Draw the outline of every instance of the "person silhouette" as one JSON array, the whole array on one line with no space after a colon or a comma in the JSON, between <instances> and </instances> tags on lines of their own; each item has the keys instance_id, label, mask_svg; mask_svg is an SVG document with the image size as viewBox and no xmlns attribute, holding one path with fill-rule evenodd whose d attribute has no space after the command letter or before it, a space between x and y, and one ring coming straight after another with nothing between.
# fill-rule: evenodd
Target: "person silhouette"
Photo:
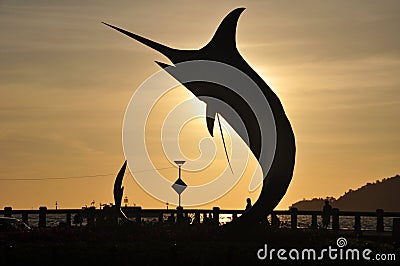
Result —
<instances>
[{"instance_id":1,"label":"person silhouette","mask_svg":"<svg viewBox=\"0 0 400 266\"><path fill-rule=\"evenodd\" d=\"M245 208L245 211L247 211L252 207L251 200L252 199L248 198L246 200L247 204Z\"/></svg>"},{"instance_id":2,"label":"person silhouette","mask_svg":"<svg viewBox=\"0 0 400 266\"><path fill-rule=\"evenodd\" d=\"M322 222L323 228L327 228L329 226L330 222L330 218L332 210L332 206L330 205L328 200L325 200L325 205L323 206L322 215Z\"/></svg>"}]
</instances>

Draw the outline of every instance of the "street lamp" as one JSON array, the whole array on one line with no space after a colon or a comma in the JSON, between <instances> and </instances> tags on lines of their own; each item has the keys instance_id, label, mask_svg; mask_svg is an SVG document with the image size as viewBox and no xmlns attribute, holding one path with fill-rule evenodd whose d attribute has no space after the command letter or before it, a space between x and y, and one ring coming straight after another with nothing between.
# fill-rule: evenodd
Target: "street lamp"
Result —
<instances>
[{"instance_id":1,"label":"street lamp","mask_svg":"<svg viewBox=\"0 0 400 266\"><path fill-rule=\"evenodd\" d=\"M179 169L179 180L181 177L181 166L187 161L179 160L181 161L175 160L177 161L173 161L178 165Z\"/></svg>"},{"instance_id":2,"label":"street lamp","mask_svg":"<svg viewBox=\"0 0 400 266\"><path fill-rule=\"evenodd\" d=\"M172 187L178 194L178 203L179 201L178 207L181 207L181 193L185 190L187 186L183 181L181 178L181 169L182 165L187 161L179 160L175 160L177 161L174 161L177 165L179 169L178 172L179 170L178 178L172 186Z\"/></svg>"}]
</instances>

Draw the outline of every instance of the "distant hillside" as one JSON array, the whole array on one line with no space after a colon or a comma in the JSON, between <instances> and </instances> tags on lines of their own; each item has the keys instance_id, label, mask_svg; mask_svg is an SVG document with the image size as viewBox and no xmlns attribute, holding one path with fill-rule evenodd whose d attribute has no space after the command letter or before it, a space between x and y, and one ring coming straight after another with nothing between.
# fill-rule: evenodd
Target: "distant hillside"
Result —
<instances>
[{"instance_id":1,"label":"distant hillside","mask_svg":"<svg viewBox=\"0 0 400 266\"><path fill-rule=\"evenodd\" d=\"M396 211L400 212L400 175L395 176L390 178L386 178L380 181L379 180L373 183L368 183L355 191L351 189L342 196L337 199L331 197L327 197L333 207L348 211L374 211L379 208L383 209L386 211ZM324 204L325 199L319 198L313 198L315 199L299 201L290 207L295 207L301 210L321 210Z\"/></svg>"}]
</instances>

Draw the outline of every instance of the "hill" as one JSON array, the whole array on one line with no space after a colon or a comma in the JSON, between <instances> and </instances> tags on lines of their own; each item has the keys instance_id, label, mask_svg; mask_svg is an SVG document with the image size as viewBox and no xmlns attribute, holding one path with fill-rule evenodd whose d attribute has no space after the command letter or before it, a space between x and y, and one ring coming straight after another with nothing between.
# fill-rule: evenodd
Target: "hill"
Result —
<instances>
[{"instance_id":1,"label":"hill","mask_svg":"<svg viewBox=\"0 0 400 266\"><path fill-rule=\"evenodd\" d=\"M380 208L386 211L395 211L400 212L400 175L396 175L396 176L379 180L373 183L369 183L355 190L351 189L343 195L337 199L331 197L327 197L333 207L348 211L375 211ZM321 198L314 198L310 200L303 200L295 203L290 207L295 207L301 210L321 210L325 199Z\"/></svg>"}]
</instances>

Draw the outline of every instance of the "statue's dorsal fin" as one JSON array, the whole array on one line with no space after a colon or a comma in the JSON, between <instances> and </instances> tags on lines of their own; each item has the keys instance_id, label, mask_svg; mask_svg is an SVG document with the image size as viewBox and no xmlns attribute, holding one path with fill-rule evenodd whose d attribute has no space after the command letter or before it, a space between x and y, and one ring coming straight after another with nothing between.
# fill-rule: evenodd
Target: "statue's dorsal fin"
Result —
<instances>
[{"instance_id":1,"label":"statue's dorsal fin","mask_svg":"<svg viewBox=\"0 0 400 266\"><path fill-rule=\"evenodd\" d=\"M224 18L210 41L204 48L216 49L236 49L236 35L237 23L239 18L241 14L246 8L237 8L232 11ZM225 50L221 50L219 52L223 51Z\"/></svg>"}]
</instances>

